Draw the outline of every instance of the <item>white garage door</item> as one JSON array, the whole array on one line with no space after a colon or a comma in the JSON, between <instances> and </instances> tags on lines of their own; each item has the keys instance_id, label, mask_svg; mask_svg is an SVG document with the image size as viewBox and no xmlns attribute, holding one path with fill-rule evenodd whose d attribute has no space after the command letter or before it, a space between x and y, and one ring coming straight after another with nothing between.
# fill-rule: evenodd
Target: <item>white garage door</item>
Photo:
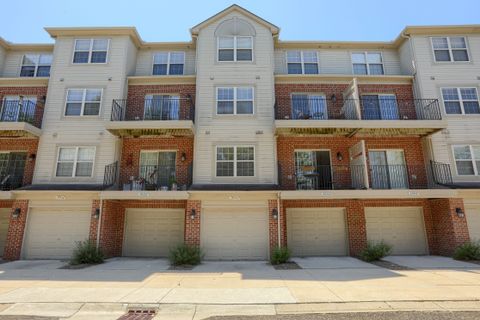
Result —
<instances>
[{"instance_id":1,"label":"white garage door","mask_svg":"<svg viewBox=\"0 0 480 320\"><path fill-rule=\"evenodd\" d=\"M342 208L289 208L287 211L287 236L288 246L291 250L293 256L339 256L347 254L347 235L345 221L345 210Z\"/></svg>"},{"instance_id":2,"label":"white garage door","mask_svg":"<svg viewBox=\"0 0 480 320\"><path fill-rule=\"evenodd\" d=\"M25 239L23 249L23 256L27 259L61 259L70 258L77 242L87 240L89 236L89 232L91 216L90 208L86 207L72 208L51 208L30 208L27 218L27 223Z\"/></svg>"},{"instance_id":3,"label":"white garage door","mask_svg":"<svg viewBox=\"0 0 480 320\"><path fill-rule=\"evenodd\" d=\"M123 251L123 256L144 257L164 257L168 256L170 249L184 242L184 225L185 209L153 209L126 209L125 233Z\"/></svg>"},{"instance_id":4,"label":"white garage door","mask_svg":"<svg viewBox=\"0 0 480 320\"><path fill-rule=\"evenodd\" d=\"M476 205L477 206L469 205L465 207L467 222L470 238L473 242L474 241L480 240L480 206Z\"/></svg>"},{"instance_id":5,"label":"white garage door","mask_svg":"<svg viewBox=\"0 0 480 320\"><path fill-rule=\"evenodd\" d=\"M264 206L240 206L236 207L202 208L201 219L201 246L205 253L205 258L212 260L238 260L242 259L259 260L263 260L268 258L268 238L269 234L268 219L268 209Z\"/></svg>"},{"instance_id":6,"label":"white garage door","mask_svg":"<svg viewBox=\"0 0 480 320\"><path fill-rule=\"evenodd\" d=\"M6 242L8 230L10 213L11 212L11 208L0 208L0 256L3 256L3 254Z\"/></svg>"},{"instance_id":7,"label":"white garage door","mask_svg":"<svg viewBox=\"0 0 480 320\"><path fill-rule=\"evenodd\" d=\"M403 255L420 255L428 253L423 216L423 209L420 207L378 207L374 208L365 208L367 239L370 241L379 241L383 240L387 243L393 246L392 254Z\"/></svg>"}]
</instances>

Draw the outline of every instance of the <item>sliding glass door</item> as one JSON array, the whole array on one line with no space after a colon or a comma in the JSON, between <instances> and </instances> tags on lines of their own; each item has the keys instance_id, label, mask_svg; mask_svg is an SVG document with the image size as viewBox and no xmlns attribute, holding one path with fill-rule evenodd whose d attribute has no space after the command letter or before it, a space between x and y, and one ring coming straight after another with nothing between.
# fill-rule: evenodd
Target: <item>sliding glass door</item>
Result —
<instances>
[{"instance_id":1,"label":"sliding glass door","mask_svg":"<svg viewBox=\"0 0 480 320\"><path fill-rule=\"evenodd\" d=\"M408 188L408 178L403 151L395 150L381 150L377 151L369 151L370 171L371 180L373 189L403 189Z\"/></svg>"}]
</instances>

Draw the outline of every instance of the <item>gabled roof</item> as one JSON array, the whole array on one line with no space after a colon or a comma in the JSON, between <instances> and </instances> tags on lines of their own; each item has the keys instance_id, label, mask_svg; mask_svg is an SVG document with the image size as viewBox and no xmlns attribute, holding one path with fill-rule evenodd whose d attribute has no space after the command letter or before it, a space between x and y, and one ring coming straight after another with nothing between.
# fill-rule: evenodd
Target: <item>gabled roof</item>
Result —
<instances>
[{"instance_id":1,"label":"gabled roof","mask_svg":"<svg viewBox=\"0 0 480 320\"><path fill-rule=\"evenodd\" d=\"M199 30L212 23L233 12L238 12L248 17L262 25L266 27L271 31L273 35L278 35L280 28L275 25L256 15L242 7L236 4L234 4L229 7L214 15L200 23L191 28L190 31L192 35L197 35L199 32Z\"/></svg>"}]
</instances>

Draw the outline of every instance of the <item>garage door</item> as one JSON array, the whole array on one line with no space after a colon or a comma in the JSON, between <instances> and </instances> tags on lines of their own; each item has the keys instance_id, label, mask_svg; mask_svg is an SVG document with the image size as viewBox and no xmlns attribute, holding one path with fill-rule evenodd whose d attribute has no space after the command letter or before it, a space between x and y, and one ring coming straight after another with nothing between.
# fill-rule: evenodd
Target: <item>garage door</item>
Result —
<instances>
[{"instance_id":1,"label":"garage door","mask_svg":"<svg viewBox=\"0 0 480 320\"><path fill-rule=\"evenodd\" d=\"M126 209L125 233L123 251L123 256L146 257L164 257L168 256L170 249L184 242L184 223L185 209Z\"/></svg>"},{"instance_id":2,"label":"garage door","mask_svg":"<svg viewBox=\"0 0 480 320\"><path fill-rule=\"evenodd\" d=\"M466 206L465 210L466 212L467 223L469 231L470 238L473 242L474 241L480 240L480 206L476 205L478 206Z\"/></svg>"},{"instance_id":3,"label":"garage door","mask_svg":"<svg viewBox=\"0 0 480 320\"><path fill-rule=\"evenodd\" d=\"M3 254L6 242L9 223L9 219L11 210L11 208L0 208L0 256L3 256Z\"/></svg>"},{"instance_id":4,"label":"garage door","mask_svg":"<svg viewBox=\"0 0 480 320\"><path fill-rule=\"evenodd\" d=\"M239 260L243 259L258 260L263 260L268 258L268 237L269 233L268 222L268 210L265 206L255 207L242 206L236 207L202 208L201 235L201 246L205 253L205 258L212 260Z\"/></svg>"},{"instance_id":5,"label":"garage door","mask_svg":"<svg viewBox=\"0 0 480 320\"><path fill-rule=\"evenodd\" d=\"M393 246L392 254L403 255L420 255L428 253L423 216L423 211L421 207L379 207L377 208L365 208L367 239L370 241L379 241L383 240L387 243Z\"/></svg>"},{"instance_id":6,"label":"garage door","mask_svg":"<svg viewBox=\"0 0 480 320\"><path fill-rule=\"evenodd\" d=\"M343 208L289 208L287 211L287 236L288 246L291 250L293 256L338 256L347 254L347 235L345 221L345 212Z\"/></svg>"},{"instance_id":7,"label":"garage door","mask_svg":"<svg viewBox=\"0 0 480 320\"><path fill-rule=\"evenodd\" d=\"M61 259L70 258L77 241L85 241L89 236L89 232L91 216L89 207L80 207L78 208L30 208L27 217L27 224L23 255L27 259Z\"/></svg>"}]
</instances>

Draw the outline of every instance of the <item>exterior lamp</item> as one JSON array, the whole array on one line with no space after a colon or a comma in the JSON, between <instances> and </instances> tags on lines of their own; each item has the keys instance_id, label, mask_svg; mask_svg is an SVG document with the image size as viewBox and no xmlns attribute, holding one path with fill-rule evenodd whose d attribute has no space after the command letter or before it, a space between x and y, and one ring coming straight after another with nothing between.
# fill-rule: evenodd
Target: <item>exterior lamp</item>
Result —
<instances>
[{"instance_id":1,"label":"exterior lamp","mask_svg":"<svg viewBox=\"0 0 480 320\"><path fill-rule=\"evenodd\" d=\"M194 220L196 216L196 211L195 209L191 209L190 217L192 221L193 220Z\"/></svg>"},{"instance_id":2,"label":"exterior lamp","mask_svg":"<svg viewBox=\"0 0 480 320\"><path fill-rule=\"evenodd\" d=\"M95 219L99 219L100 215L100 208L96 208L94 213L93 216Z\"/></svg>"},{"instance_id":3,"label":"exterior lamp","mask_svg":"<svg viewBox=\"0 0 480 320\"><path fill-rule=\"evenodd\" d=\"M464 212L463 212L462 208L458 207L455 210L458 217L460 218L464 218L465 216Z\"/></svg>"},{"instance_id":4,"label":"exterior lamp","mask_svg":"<svg viewBox=\"0 0 480 320\"><path fill-rule=\"evenodd\" d=\"M21 208L15 208L15 209L12 214L12 216L15 220L16 219L20 216L21 212Z\"/></svg>"},{"instance_id":5,"label":"exterior lamp","mask_svg":"<svg viewBox=\"0 0 480 320\"><path fill-rule=\"evenodd\" d=\"M279 219L278 218L278 212L277 208L273 208L272 211L272 218L275 220Z\"/></svg>"},{"instance_id":6,"label":"exterior lamp","mask_svg":"<svg viewBox=\"0 0 480 320\"><path fill-rule=\"evenodd\" d=\"M186 161L186 154L184 151L181 155L181 160L182 162Z\"/></svg>"},{"instance_id":7,"label":"exterior lamp","mask_svg":"<svg viewBox=\"0 0 480 320\"><path fill-rule=\"evenodd\" d=\"M334 94L332 94L330 99L332 99L330 100L334 103L336 103L337 99L336 95Z\"/></svg>"},{"instance_id":8,"label":"exterior lamp","mask_svg":"<svg viewBox=\"0 0 480 320\"><path fill-rule=\"evenodd\" d=\"M341 152L337 152L336 156L339 161L342 161L343 160L343 156Z\"/></svg>"}]
</instances>

